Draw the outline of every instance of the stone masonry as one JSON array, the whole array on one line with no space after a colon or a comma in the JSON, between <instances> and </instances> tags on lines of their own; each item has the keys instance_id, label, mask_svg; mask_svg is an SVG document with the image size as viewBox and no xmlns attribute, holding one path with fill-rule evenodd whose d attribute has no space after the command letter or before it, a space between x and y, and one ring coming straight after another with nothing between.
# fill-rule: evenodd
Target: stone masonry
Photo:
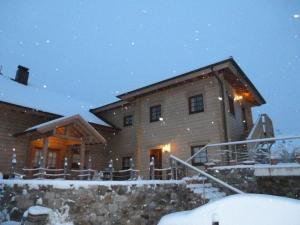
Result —
<instances>
[{"instance_id":1,"label":"stone masonry","mask_svg":"<svg viewBox=\"0 0 300 225\"><path fill-rule=\"evenodd\" d=\"M37 189L30 188L28 185L23 186L17 185L4 187L4 195L0 201L0 211L6 209L10 214L11 220L20 221L24 212L30 207L37 204L59 211L68 207L70 220L76 225L120 224L118 225L133 224L144 225L157 224L160 218L164 215L172 212L192 209L205 203L199 195L193 193L184 183L180 184L159 184L137 185L114 185L110 186L100 185L96 185L85 188L58 189L51 186L41 186Z\"/></svg>"}]
</instances>

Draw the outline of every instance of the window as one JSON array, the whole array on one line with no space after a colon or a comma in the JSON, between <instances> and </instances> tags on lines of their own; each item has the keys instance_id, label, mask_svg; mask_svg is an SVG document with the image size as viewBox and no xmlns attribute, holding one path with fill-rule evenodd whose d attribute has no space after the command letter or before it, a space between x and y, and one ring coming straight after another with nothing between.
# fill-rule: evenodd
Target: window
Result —
<instances>
[{"instance_id":1,"label":"window","mask_svg":"<svg viewBox=\"0 0 300 225\"><path fill-rule=\"evenodd\" d=\"M131 115L127 115L129 116L124 116L123 125L124 127L128 126L132 126L133 124L133 116Z\"/></svg>"},{"instance_id":2,"label":"window","mask_svg":"<svg viewBox=\"0 0 300 225\"><path fill-rule=\"evenodd\" d=\"M161 116L161 105L158 105L150 107L150 122L152 122L159 121L159 120Z\"/></svg>"},{"instance_id":3,"label":"window","mask_svg":"<svg viewBox=\"0 0 300 225\"><path fill-rule=\"evenodd\" d=\"M196 157L192 159L192 165L195 166L200 166L207 162L207 151L206 149L202 151L201 151ZM197 152L203 147L204 147L204 145L200 145L198 146L192 146L191 149L191 155L193 155Z\"/></svg>"},{"instance_id":4,"label":"window","mask_svg":"<svg viewBox=\"0 0 300 225\"><path fill-rule=\"evenodd\" d=\"M244 130L247 131L248 130L248 126L246 114L246 110L243 106L242 111L242 122L244 125Z\"/></svg>"},{"instance_id":5,"label":"window","mask_svg":"<svg viewBox=\"0 0 300 225\"><path fill-rule=\"evenodd\" d=\"M57 152L55 151L49 151L48 154L48 168L56 168L56 164Z\"/></svg>"},{"instance_id":6,"label":"window","mask_svg":"<svg viewBox=\"0 0 300 225\"><path fill-rule=\"evenodd\" d=\"M228 95L229 108L229 112L234 116L235 115L234 100L231 96Z\"/></svg>"},{"instance_id":7,"label":"window","mask_svg":"<svg viewBox=\"0 0 300 225\"><path fill-rule=\"evenodd\" d=\"M122 160L122 169L125 170L130 168L131 166L131 157L123 157Z\"/></svg>"},{"instance_id":8,"label":"window","mask_svg":"<svg viewBox=\"0 0 300 225\"><path fill-rule=\"evenodd\" d=\"M38 164L41 163L41 157L43 154L43 153L42 149L35 149L35 155L33 161L33 167L36 168L40 166L43 166Z\"/></svg>"},{"instance_id":9,"label":"window","mask_svg":"<svg viewBox=\"0 0 300 225\"><path fill-rule=\"evenodd\" d=\"M191 114L201 112L205 111L204 110L203 97L202 93L201 95L197 95L195 96L189 97L189 113Z\"/></svg>"}]
</instances>

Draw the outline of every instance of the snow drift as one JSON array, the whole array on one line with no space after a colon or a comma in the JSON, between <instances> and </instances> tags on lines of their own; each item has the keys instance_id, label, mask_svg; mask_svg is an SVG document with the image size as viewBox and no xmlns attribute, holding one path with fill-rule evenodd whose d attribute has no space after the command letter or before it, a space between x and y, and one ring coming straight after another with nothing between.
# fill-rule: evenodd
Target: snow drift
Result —
<instances>
[{"instance_id":1,"label":"snow drift","mask_svg":"<svg viewBox=\"0 0 300 225\"><path fill-rule=\"evenodd\" d=\"M210 225L214 224L227 225L280 225L286 224L291 225L300 225L300 201L287 198L268 195L250 194L238 194L221 199L200 207L193 210L174 213L165 216L160 220L159 225Z\"/></svg>"}]
</instances>

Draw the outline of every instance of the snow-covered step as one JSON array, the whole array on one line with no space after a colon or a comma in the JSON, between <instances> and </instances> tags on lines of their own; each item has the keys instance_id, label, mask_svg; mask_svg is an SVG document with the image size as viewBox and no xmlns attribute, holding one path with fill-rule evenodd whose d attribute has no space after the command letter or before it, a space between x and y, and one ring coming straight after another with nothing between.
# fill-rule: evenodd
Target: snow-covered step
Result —
<instances>
[{"instance_id":1,"label":"snow-covered step","mask_svg":"<svg viewBox=\"0 0 300 225\"><path fill-rule=\"evenodd\" d=\"M198 184L203 183L205 183L209 180L205 177L201 176L195 176L191 177L186 177L182 179L188 184L196 184L194 183Z\"/></svg>"},{"instance_id":2,"label":"snow-covered step","mask_svg":"<svg viewBox=\"0 0 300 225\"><path fill-rule=\"evenodd\" d=\"M213 187L211 183L203 183L205 184L197 183L191 183L193 184L188 184L187 187L191 189L195 194L199 194L204 199L211 201L225 197L227 195L223 192L220 192L219 188Z\"/></svg>"},{"instance_id":3,"label":"snow-covered step","mask_svg":"<svg viewBox=\"0 0 300 225\"><path fill-rule=\"evenodd\" d=\"M187 187L191 189L206 188L211 188L212 186L212 184L210 183L198 184L192 183L194 184L188 184Z\"/></svg>"}]
</instances>

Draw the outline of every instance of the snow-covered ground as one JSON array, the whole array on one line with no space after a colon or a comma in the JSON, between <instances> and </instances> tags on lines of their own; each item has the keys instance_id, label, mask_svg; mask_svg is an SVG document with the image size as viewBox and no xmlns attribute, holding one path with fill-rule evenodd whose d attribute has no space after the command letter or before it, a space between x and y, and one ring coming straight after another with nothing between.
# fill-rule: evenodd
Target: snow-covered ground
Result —
<instances>
[{"instance_id":1,"label":"snow-covered ground","mask_svg":"<svg viewBox=\"0 0 300 225\"><path fill-rule=\"evenodd\" d=\"M47 186L49 185L55 187L53 188L63 189L78 188L83 187L81 188L86 188L99 185L103 186L122 185L126 186L135 185L146 185L167 184L183 184L186 182L182 180L145 180L123 181L98 181L76 180L56 180L50 179L36 180L32 180L12 179L10 180L1 180L4 185L12 186L17 185L21 186L28 185L30 189L31 188L35 189L40 187L41 186Z\"/></svg>"},{"instance_id":2,"label":"snow-covered ground","mask_svg":"<svg viewBox=\"0 0 300 225\"><path fill-rule=\"evenodd\" d=\"M239 194L223 198L190 211L186 211L174 213L165 216L160 220L159 225L211 225L215 222L220 225L295 225L300 225L300 201L287 198L268 195L250 194Z\"/></svg>"}]
</instances>

